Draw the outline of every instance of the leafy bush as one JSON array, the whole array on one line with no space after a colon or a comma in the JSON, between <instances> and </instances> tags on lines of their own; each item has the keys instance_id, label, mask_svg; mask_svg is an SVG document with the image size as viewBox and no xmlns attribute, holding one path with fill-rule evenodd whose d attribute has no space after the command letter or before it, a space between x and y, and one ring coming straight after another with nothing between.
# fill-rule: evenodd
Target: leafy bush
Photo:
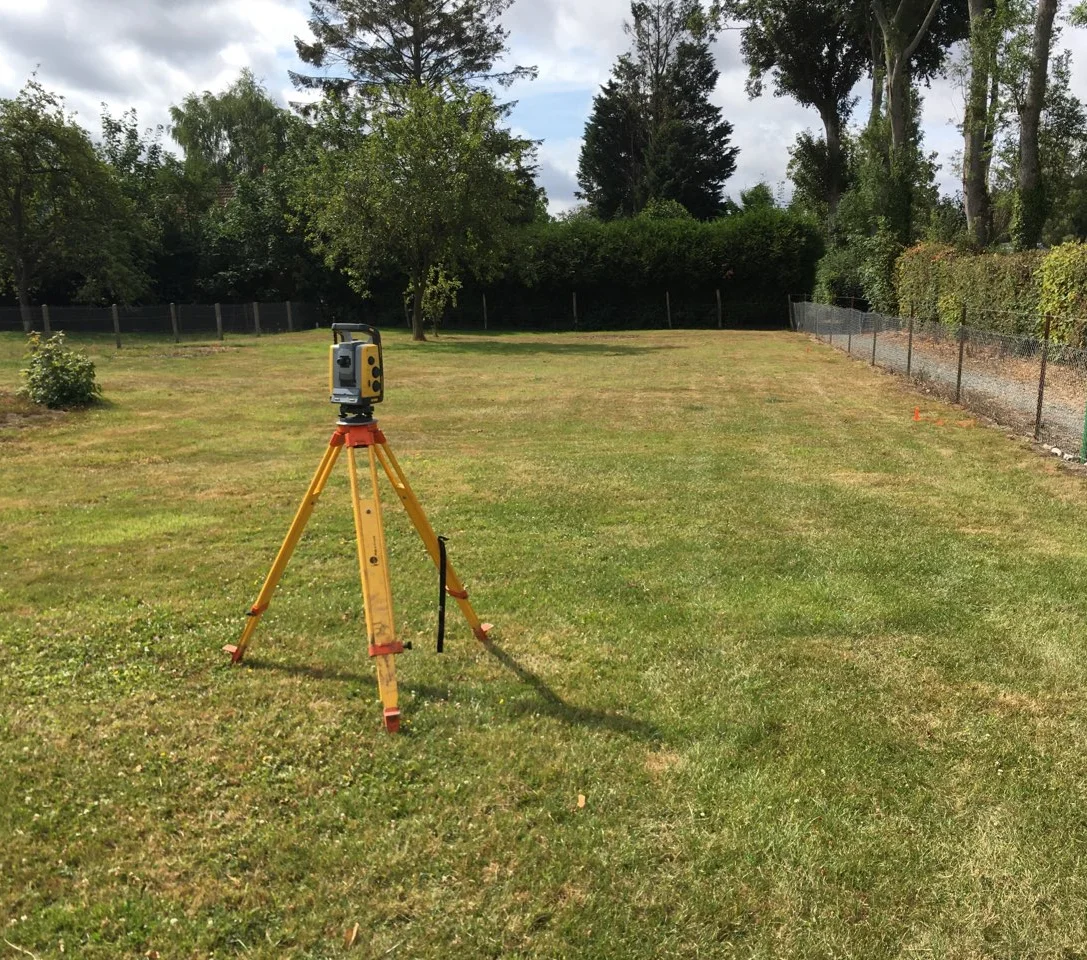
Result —
<instances>
[{"instance_id":1,"label":"leafy bush","mask_svg":"<svg viewBox=\"0 0 1087 960\"><path fill-rule=\"evenodd\" d=\"M28 339L28 366L21 371L25 382L19 393L34 402L53 408L85 406L93 402L102 393L96 381L94 363L86 356L69 348L65 342L64 333L60 332L43 341L39 334L31 333Z\"/></svg>"},{"instance_id":2,"label":"leafy bush","mask_svg":"<svg viewBox=\"0 0 1087 960\"><path fill-rule=\"evenodd\" d=\"M817 302L840 305L845 301L855 301L866 302L861 275L863 253L858 245L833 246L819 262L816 273L816 281L814 297Z\"/></svg>"},{"instance_id":3,"label":"leafy bush","mask_svg":"<svg viewBox=\"0 0 1087 960\"><path fill-rule=\"evenodd\" d=\"M1043 313L1040 303L1041 291L1038 273L1045 257L1043 252L969 254L941 244L920 244L905 251L898 259L895 270L895 283L901 312L923 319L957 326L962 321L964 307L967 325L1014 334L1033 334Z\"/></svg>"},{"instance_id":4,"label":"leafy bush","mask_svg":"<svg viewBox=\"0 0 1087 960\"><path fill-rule=\"evenodd\" d=\"M898 299L894 282L896 261L903 251L903 247L885 221L881 219L875 234L858 242L862 252L860 268L860 277L866 298L874 311L885 314L895 314L898 309Z\"/></svg>"},{"instance_id":5,"label":"leafy bush","mask_svg":"<svg viewBox=\"0 0 1087 960\"><path fill-rule=\"evenodd\" d=\"M1062 342L1083 344L1087 333L1087 243L1072 242L1053 248L1043 260L1039 270L1040 290L1040 305L1042 314L1050 314L1053 318L1052 336Z\"/></svg>"}]
</instances>

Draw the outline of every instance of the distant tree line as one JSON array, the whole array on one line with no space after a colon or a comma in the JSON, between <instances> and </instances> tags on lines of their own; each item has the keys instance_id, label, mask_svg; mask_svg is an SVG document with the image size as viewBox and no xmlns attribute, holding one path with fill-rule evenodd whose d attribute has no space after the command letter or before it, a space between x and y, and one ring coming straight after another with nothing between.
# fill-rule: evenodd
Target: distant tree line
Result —
<instances>
[{"instance_id":1,"label":"distant tree line","mask_svg":"<svg viewBox=\"0 0 1087 960\"><path fill-rule=\"evenodd\" d=\"M950 244L964 250L1029 250L1087 237L1087 111L1070 86L1070 52L1058 50L1061 31L1087 25L1087 4L1061 10L1060 0L728 0L727 10L742 26L742 49L750 70L749 91L757 95L766 86L818 112L822 131L801 133L791 150L792 207L822 223L829 248L820 270L820 294L826 298L855 297L887 310L896 307L892 272L899 253L920 241ZM937 77L952 80L962 92L960 194L942 198L937 188L935 156L925 151L920 125L923 87ZM870 80L871 107L867 116L852 124L857 83L867 76Z\"/></svg>"},{"instance_id":2,"label":"distant tree line","mask_svg":"<svg viewBox=\"0 0 1087 960\"><path fill-rule=\"evenodd\" d=\"M516 283L529 291L551 263L565 263L564 283L603 282L600 263L627 272L608 281L620 286L665 282L643 262L663 239L679 246L739 235L753 226L701 234L692 224L737 216L741 208L723 195L737 159L730 124L710 99L719 78L711 48L724 14L720 5L688 0L647 0L631 3L629 52L619 58L589 117L579 171L584 206L556 224L535 178L537 144L510 131L500 94L512 81L534 77L535 68L508 64L508 36L499 19L513 0L311 0L311 40L296 42L303 69L291 75L296 87L319 96L292 108L282 108L248 70L223 92L194 92L170 108L168 126L146 131L132 110L116 116L105 106L95 135L78 124L59 98L32 77L17 96L0 102L0 285L27 313L34 301L112 303L303 299L343 305L376 291L406 307L416 338L454 302L465 284ZM799 225L805 213L780 214L774 238L792 237L803 254L797 278L812 273L812 231ZM776 206L770 188L760 184L741 198L746 212ZM732 267L723 260L697 269L698 281L717 285ZM590 229L589 221L629 220L623 231ZM680 251L666 262L691 265L704 251ZM693 273L677 265L676 283Z\"/></svg>"}]
</instances>

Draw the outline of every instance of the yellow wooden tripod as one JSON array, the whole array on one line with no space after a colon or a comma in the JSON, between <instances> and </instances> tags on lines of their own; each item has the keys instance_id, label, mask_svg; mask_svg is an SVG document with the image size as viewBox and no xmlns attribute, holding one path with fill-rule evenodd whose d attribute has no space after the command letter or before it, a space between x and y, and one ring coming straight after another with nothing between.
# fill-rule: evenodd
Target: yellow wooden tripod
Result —
<instances>
[{"instance_id":1,"label":"yellow wooden tripod","mask_svg":"<svg viewBox=\"0 0 1087 960\"><path fill-rule=\"evenodd\" d=\"M400 728L395 659L406 647L395 639L392 596L378 484L379 463L399 497L433 561L440 568L445 553L376 421L369 419L362 422L340 422L333 436L255 602L248 612L248 619L238 644L224 647L234 663L240 662L284 572L343 447L347 451L355 529L370 656L375 659L380 697L383 703L385 728L392 734ZM457 575L446 560L444 580L447 594L455 598L478 640L485 641L492 625L480 622ZM369 464L369 486L360 486L355 450L365 450Z\"/></svg>"}]
</instances>

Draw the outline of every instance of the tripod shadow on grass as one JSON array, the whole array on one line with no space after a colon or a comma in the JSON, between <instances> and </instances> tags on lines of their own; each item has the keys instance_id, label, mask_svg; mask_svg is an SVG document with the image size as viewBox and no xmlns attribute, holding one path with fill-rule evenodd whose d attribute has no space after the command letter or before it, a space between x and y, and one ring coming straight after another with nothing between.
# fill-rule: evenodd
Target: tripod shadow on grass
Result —
<instances>
[{"instance_id":1,"label":"tripod shadow on grass","mask_svg":"<svg viewBox=\"0 0 1087 960\"><path fill-rule=\"evenodd\" d=\"M523 683L532 689L538 697L537 704L526 703L520 706L520 712L538 711L573 726L598 728L648 741L660 741L660 732L652 724L621 714L572 705L563 700L544 680L521 664L493 640L488 640L481 643L485 650Z\"/></svg>"},{"instance_id":2,"label":"tripod shadow on grass","mask_svg":"<svg viewBox=\"0 0 1087 960\"><path fill-rule=\"evenodd\" d=\"M565 701L544 680L521 664L492 639L480 644L496 660L536 694L537 700L510 705L518 713L538 713L552 717L570 726L596 728L650 742L658 742L662 739L658 730L651 724L622 714L573 705ZM291 663L281 663L254 659L245 661L248 667L255 670L264 670L322 681L369 684L375 683L372 674L338 670L334 668ZM414 683L403 683L404 688L414 694L444 700L449 694L448 688L438 689Z\"/></svg>"}]
</instances>

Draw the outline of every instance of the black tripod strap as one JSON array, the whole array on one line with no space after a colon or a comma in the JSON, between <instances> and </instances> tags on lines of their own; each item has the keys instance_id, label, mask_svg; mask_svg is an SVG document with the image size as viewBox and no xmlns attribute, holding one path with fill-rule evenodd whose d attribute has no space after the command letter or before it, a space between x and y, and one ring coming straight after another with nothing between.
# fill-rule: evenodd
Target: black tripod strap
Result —
<instances>
[{"instance_id":1,"label":"black tripod strap","mask_svg":"<svg viewBox=\"0 0 1087 960\"><path fill-rule=\"evenodd\" d=\"M444 646L445 624L447 564L446 537L438 536L439 556L439 592L437 638L437 654L443 653Z\"/></svg>"}]
</instances>

